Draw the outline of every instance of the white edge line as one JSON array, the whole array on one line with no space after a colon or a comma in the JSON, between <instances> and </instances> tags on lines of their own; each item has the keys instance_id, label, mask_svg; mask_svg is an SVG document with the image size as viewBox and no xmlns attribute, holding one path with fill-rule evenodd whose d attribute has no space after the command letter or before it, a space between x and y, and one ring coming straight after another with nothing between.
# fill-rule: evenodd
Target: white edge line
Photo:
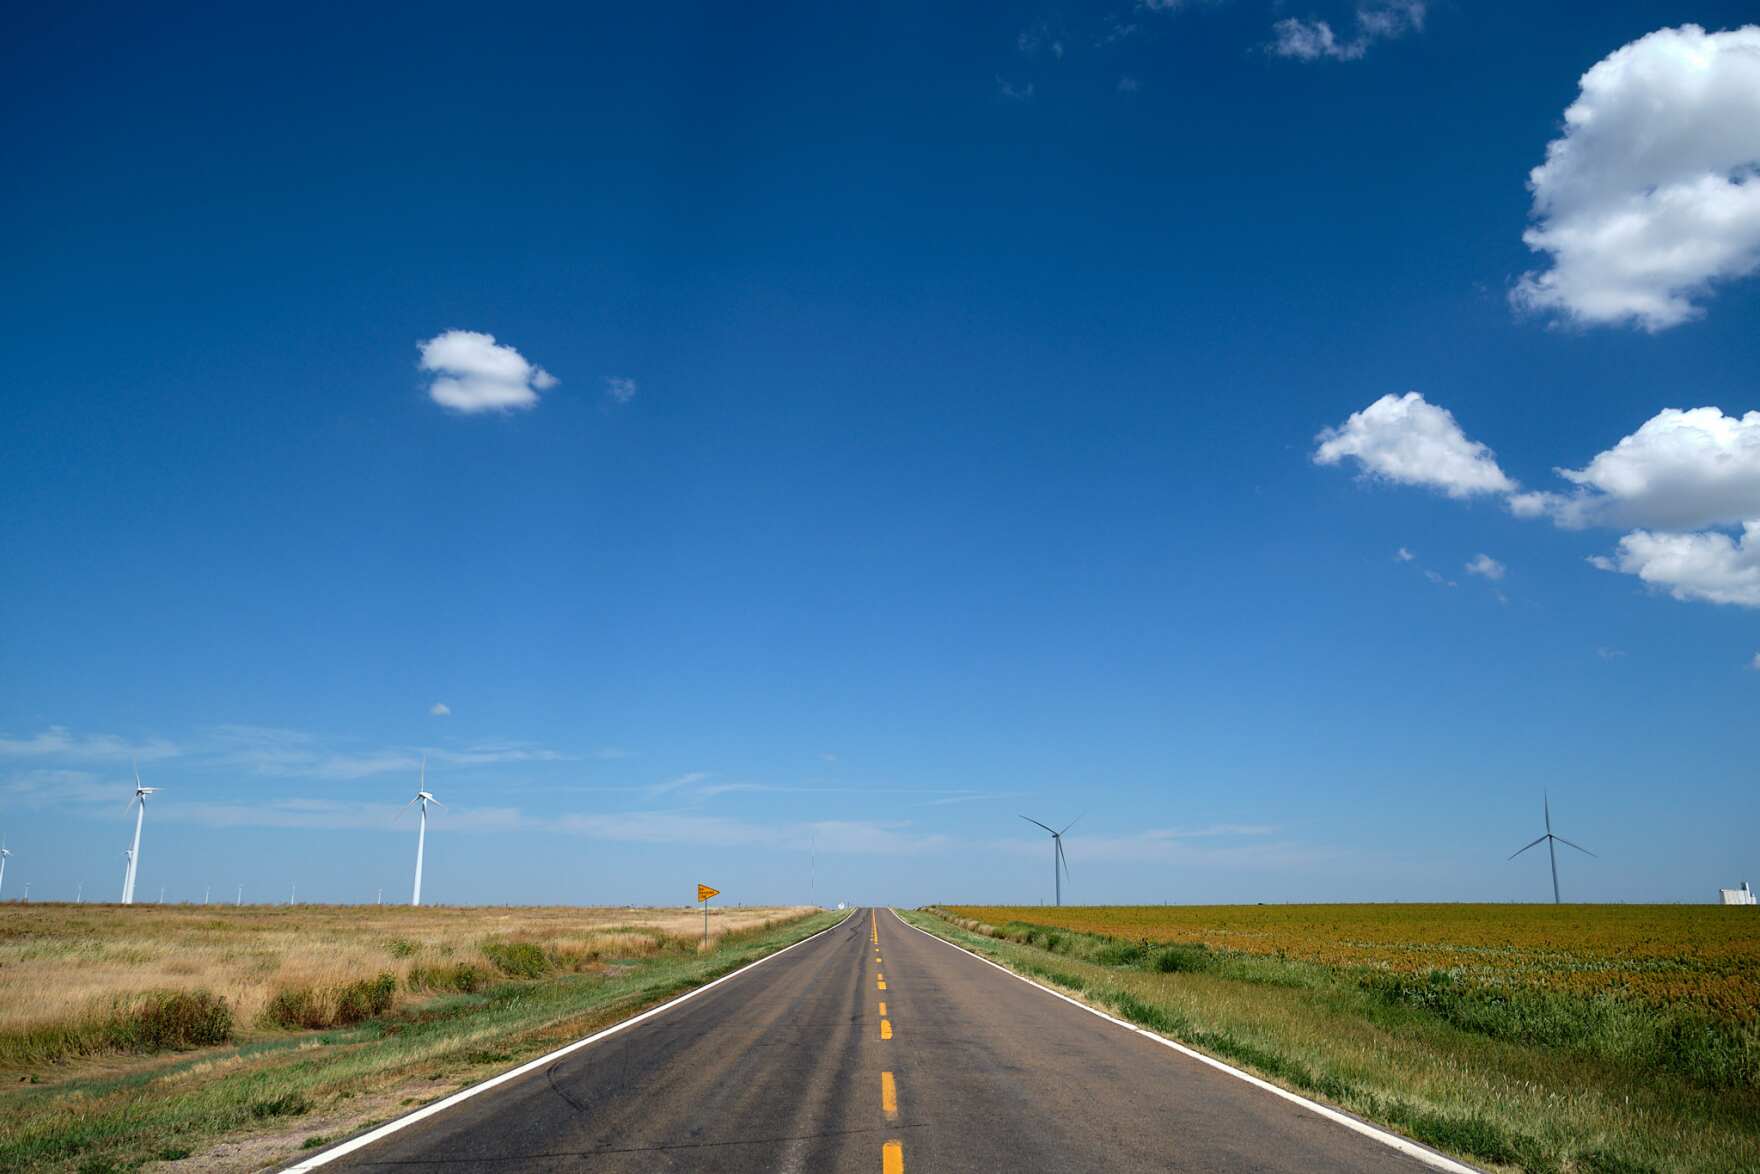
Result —
<instances>
[{"instance_id":1,"label":"white edge line","mask_svg":"<svg viewBox=\"0 0 1760 1174\"><path fill-rule=\"evenodd\" d=\"M1466 1165L1419 1144L1277 1085L1138 1025L1125 1021L1035 981L956 943L912 925L891 908L890 912L901 924L1082 1010L1300 1106L1437 1169L1457 1174L1484 1174L1476 1168Z\"/></svg>"},{"instance_id":2,"label":"white edge line","mask_svg":"<svg viewBox=\"0 0 1760 1174\"><path fill-rule=\"evenodd\" d=\"M453 1106L549 1064L555 1060L663 1013L791 950L841 928L861 911L857 909L840 922L659 1005L589 1036L566 1045L510 1070L471 1086L290 1166L282 1168L282 1174L296 1174L323 1166L448 1109Z\"/></svg>"}]
</instances>

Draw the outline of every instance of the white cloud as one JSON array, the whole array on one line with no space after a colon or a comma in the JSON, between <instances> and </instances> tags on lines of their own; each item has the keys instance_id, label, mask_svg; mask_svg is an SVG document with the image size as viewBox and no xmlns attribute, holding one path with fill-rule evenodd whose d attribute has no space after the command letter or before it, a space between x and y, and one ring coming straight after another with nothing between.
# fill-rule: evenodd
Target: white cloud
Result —
<instances>
[{"instance_id":1,"label":"white cloud","mask_svg":"<svg viewBox=\"0 0 1760 1174\"><path fill-rule=\"evenodd\" d=\"M428 391L437 404L462 413L531 408L538 402L538 392L554 387L558 381L545 370L528 362L514 347L498 344L492 334L452 329L418 344L421 370L438 373Z\"/></svg>"},{"instance_id":2,"label":"white cloud","mask_svg":"<svg viewBox=\"0 0 1760 1174\"><path fill-rule=\"evenodd\" d=\"M443 702L436 701L430 708L429 713L433 716L449 716L451 713L450 707Z\"/></svg>"},{"instance_id":3,"label":"white cloud","mask_svg":"<svg viewBox=\"0 0 1760 1174\"><path fill-rule=\"evenodd\" d=\"M1402 546L1398 548L1394 556L1395 560L1401 562L1409 562L1414 560L1415 556L1410 550Z\"/></svg>"},{"instance_id":4,"label":"white cloud","mask_svg":"<svg viewBox=\"0 0 1760 1174\"><path fill-rule=\"evenodd\" d=\"M1133 75L1122 75L1115 86L1118 93L1135 93L1140 91L1140 82Z\"/></svg>"},{"instance_id":5,"label":"white cloud","mask_svg":"<svg viewBox=\"0 0 1760 1174\"><path fill-rule=\"evenodd\" d=\"M996 80L999 94L1006 99L1016 101L1026 101L1031 99L1035 92L1035 85L1030 82L1020 85L1013 84L998 76Z\"/></svg>"},{"instance_id":6,"label":"white cloud","mask_svg":"<svg viewBox=\"0 0 1760 1174\"><path fill-rule=\"evenodd\" d=\"M1487 493L1503 494L1513 492L1517 485L1503 473L1489 447L1467 438L1449 410L1429 403L1415 390L1403 396L1385 395L1364 409L1351 415L1342 426L1321 431L1313 459L1320 465L1334 465L1352 457L1367 475L1394 482L1437 489L1456 499Z\"/></svg>"},{"instance_id":7,"label":"white cloud","mask_svg":"<svg viewBox=\"0 0 1760 1174\"><path fill-rule=\"evenodd\" d=\"M901 855L945 851L952 843L944 834L915 834L906 821L872 822L829 820L789 824L747 820L682 811L644 811L563 815L551 822L535 822L533 826L546 826L596 839L638 843L694 844L708 846L767 846L796 851L813 834L820 852L872 855Z\"/></svg>"},{"instance_id":8,"label":"white cloud","mask_svg":"<svg viewBox=\"0 0 1760 1174\"><path fill-rule=\"evenodd\" d=\"M356 750L328 748L304 731L245 725L225 725L209 730L208 761L215 765L241 769L268 776L342 780L361 779L383 774L416 773L424 751L415 747L385 747ZM430 767L476 767L501 764L563 761L565 756L557 751L520 743L488 742L426 749Z\"/></svg>"},{"instance_id":9,"label":"white cloud","mask_svg":"<svg viewBox=\"0 0 1760 1174\"><path fill-rule=\"evenodd\" d=\"M1593 556L1590 563L1600 569L1631 574L1678 599L1760 608L1760 521L1745 523L1740 540L1722 532L1668 533L1637 530L1621 538L1614 556Z\"/></svg>"},{"instance_id":10,"label":"white cloud","mask_svg":"<svg viewBox=\"0 0 1760 1174\"><path fill-rule=\"evenodd\" d=\"M1670 328L1702 313L1700 303L1715 283L1752 274L1760 264L1760 25L1711 34L1691 24L1654 32L1615 51L1582 75L1578 99L1565 111L1565 134L1548 144L1546 161L1530 172L1533 224L1523 235L1528 247L1549 257L1550 267L1525 274L1510 294L1517 307L1553 312L1583 324L1635 323L1649 332Z\"/></svg>"},{"instance_id":11,"label":"white cloud","mask_svg":"<svg viewBox=\"0 0 1760 1174\"><path fill-rule=\"evenodd\" d=\"M1353 61L1362 59L1375 42L1397 38L1421 30L1426 12L1426 0L1373 0L1359 5L1355 14L1355 35L1348 40L1340 38L1328 21L1316 19L1303 20L1291 18L1277 21L1273 26L1273 40L1266 48L1272 55L1307 62L1320 60Z\"/></svg>"},{"instance_id":12,"label":"white cloud","mask_svg":"<svg viewBox=\"0 0 1760 1174\"><path fill-rule=\"evenodd\" d=\"M1510 508L1520 516L1546 515L1567 528L1604 525L1683 530L1734 524L1760 517L1760 411L1730 417L1714 406L1687 410L1665 409L1580 469L1557 469L1558 474L1578 486L1574 494L1530 493L1513 496Z\"/></svg>"},{"instance_id":13,"label":"white cloud","mask_svg":"<svg viewBox=\"0 0 1760 1174\"><path fill-rule=\"evenodd\" d=\"M152 738L136 742L112 734L76 735L65 726L53 725L34 735L23 739L0 735L0 757L53 757L70 760L85 760L148 761L176 756L180 751L175 744L164 739Z\"/></svg>"},{"instance_id":14,"label":"white cloud","mask_svg":"<svg viewBox=\"0 0 1760 1174\"><path fill-rule=\"evenodd\" d=\"M604 381L607 395L616 403L623 404L630 402L637 395L638 385L635 379L627 377L606 377Z\"/></svg>"},{"instance_id":15,"label":"white cloud","mask_svg":"<svg viewBox=\"0 0 1760 1174\"><path fill-rule=\"evenodd\" d=\"M1757 652L1750 663L1750 667L1760 672L1760 652Z\"/></svg>"},{"instance_id":16,"label":"white cloud","mask_svg":"<svg viewBox=\"0 0 1760 1174\"><path fill-rule=\"evenodd\" d=\"M1455 581L1449 580L1439 573L1431 569L1427 569L1422 572L1426 578L1434 584L1451 588L1459 586Z\"/></svg>"},{"instance_id":17,"label":"white cloud","mask_svg":"<svg viewBox=\"0 0 1760 1174\"><path fill-rule=\"evenodd\" d=\"M1481 576L1493 581L1498 581L1504 578L1506 574L1506 567L1499 561L1484 553L1480 553L1472 560L1465 565L1464 569L1469 573Z\"/></svg>"}]
</instances>

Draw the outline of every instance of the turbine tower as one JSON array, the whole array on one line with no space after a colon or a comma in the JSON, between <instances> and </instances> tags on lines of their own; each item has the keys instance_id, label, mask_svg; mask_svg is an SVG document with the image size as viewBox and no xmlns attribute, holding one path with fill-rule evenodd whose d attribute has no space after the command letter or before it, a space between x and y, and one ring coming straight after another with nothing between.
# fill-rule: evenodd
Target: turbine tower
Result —
<instances>
[{"instance_id":1,"label":"turbine tower","mask_svg":"<svg viewBox=\"0 0 1760 1174\"><path fill-rule=\"evenodd\" d=\"M422 760L418 793L400 812L407 811L409 807L419 805L418 845L411 904L418 907L421 903L421 894L427 815L429 804L444 807L433 795L425 789L425 765L426 757L424 753Z\"/></svg>"},{"instance_id":2,"label":"turbine tower","mask_svg":"<svg viewBox=\"0 0 1760 1174\"><path fill-rule=\"evenodd\" d=\"M5 867L5 861L12 853L4 847L4 843L0 841L0 891L3 891L3 887Z\"/></svg>"},{"instance_id":3,"label":"turbine tower","mask_svg":"<svg viewBox=\"0 0 1760 1174\"><path fill-rule=\"evenodd\" d=\"M130 805L137 805L136 814L137 818L132 847L128 855L129 860L122 899L122 904L132 904L134 900L135 883L138 872L138 865L142 827L147 797L156 792L159 788L141 786L137 763L134 768L136 786Z\"/></svg>"},{"instance_id":4,"label":"turbine tower","mask_svg":"<svg viewBox=\"0 0 1760 1174\"><path fill-rule=\"evenodd\" d=\"M1547 843L1550 858L1552 883L1555 905L1560 903L1555 843L1561 842L1592 857L1596 855L1585 848L1551 832L1550 824L1549 799L1543 791L1543 811L1545 823L1545 834L1526 845L1507 859L1512 860L1531 848L1543 842Z\"/></svg>"},{"instance_id":5,"label":"turbine tower","mask_svg":"<svg viewBox=\"0 0 1760 1174\"><path fill-rule=\"evenodd\" d=\"M1083 816L1071 821L1061 831L1024 815L1020 815L1023 819L1040 827L1050 833L1054 848L1054 889L1056 905L1061 906L1061 880L1068 876L1067 861L1063 851L1062 836Z\"/></svg>"}]
</instances>

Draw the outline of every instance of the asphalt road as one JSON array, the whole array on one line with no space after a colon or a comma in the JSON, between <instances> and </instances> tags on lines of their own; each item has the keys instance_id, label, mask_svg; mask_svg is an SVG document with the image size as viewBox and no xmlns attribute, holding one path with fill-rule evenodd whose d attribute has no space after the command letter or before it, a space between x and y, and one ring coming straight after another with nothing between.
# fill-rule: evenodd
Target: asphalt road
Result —
<instances>
[{"instance_id":1,"label":"asphalt road","mask_svg":"<svg viewBox=\"0 0 1760 1174\"><path fill-rule=\"evenodd\" d=\"M904 925L885 910L863 911L832 931L659 1015L342 1157L327 1169L411 1167L633 1172L680 1171L1060 1171L1417 1171L1423 1164L1324 1118L1096 1017Z\"/></svg>"}]
</instances>

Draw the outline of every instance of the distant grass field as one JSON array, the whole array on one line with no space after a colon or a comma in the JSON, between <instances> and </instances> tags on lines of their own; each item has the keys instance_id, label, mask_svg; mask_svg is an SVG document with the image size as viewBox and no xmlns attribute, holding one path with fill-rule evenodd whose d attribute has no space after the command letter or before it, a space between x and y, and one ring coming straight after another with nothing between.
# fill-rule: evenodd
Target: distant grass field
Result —
<instances>
[{"instance_id":1,"label":"distant grass field","mask_svg":"<svg viewBox=\"0 0 1760 1174\"><path fill-rule=\"evenodd\" d=\"M1117 1014L1483 1165L1536 1171L1760 1170L1760 920L1749 910L1708 906L1224 906L1220 907L942 907L907 915L914 923L1073 991Z\"/></svg>"},{"instance_id":2,"label":"distant grass field","mask_svg":"<svg viewBox=\"0 0 1760 1174\"><path fill-rule=\"evenodd\" d=\"M816 932L843 916L804 909L723 909L712 913L710 945L701 945L702 915L684 909L118 906L0 905L0 1169L124 1170L145 1162L178 1160L186 1169L257 1169L442 1095Z\"/></svg>"}]
</instances>

